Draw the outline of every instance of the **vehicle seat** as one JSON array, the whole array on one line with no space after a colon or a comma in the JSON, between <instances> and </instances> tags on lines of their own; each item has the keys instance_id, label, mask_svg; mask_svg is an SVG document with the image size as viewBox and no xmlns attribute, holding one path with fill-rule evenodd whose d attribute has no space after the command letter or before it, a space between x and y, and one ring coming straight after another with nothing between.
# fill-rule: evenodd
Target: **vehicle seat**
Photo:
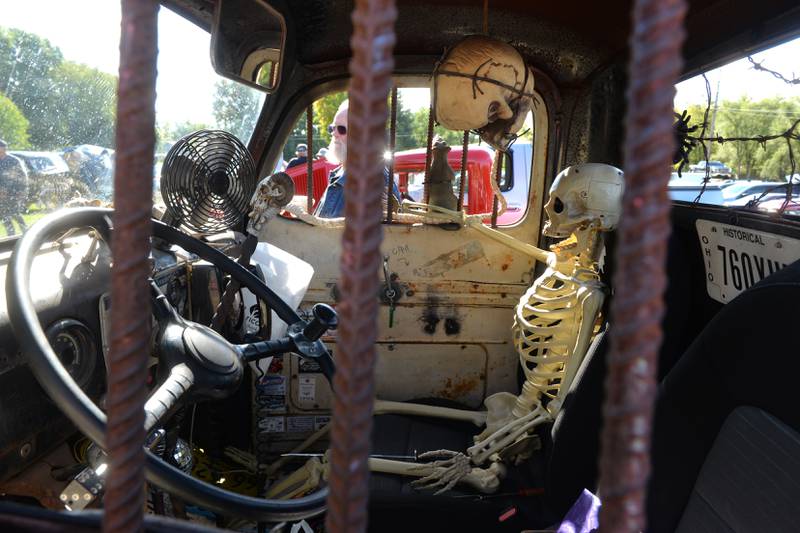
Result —
<instances>
[{"instance_id":1,"label":"vehicle seat","mask_svg":"<svg viewBox=\"0 0 800 533\"><path fill-rule=\"evenodd\" d=\"M800 429L800 411L796 391L800 365L796 352L797 303L800 299L800 260L763 280L727 304L708 324L660 385L656 411L652 456L653 468L648 504L650 532L673 532L681 519L702 467L725 420L739 406L752 406L766 412L794 430ZM755 501L761 486L753 484L747 497Z\"/></svg>"}]
</instances>

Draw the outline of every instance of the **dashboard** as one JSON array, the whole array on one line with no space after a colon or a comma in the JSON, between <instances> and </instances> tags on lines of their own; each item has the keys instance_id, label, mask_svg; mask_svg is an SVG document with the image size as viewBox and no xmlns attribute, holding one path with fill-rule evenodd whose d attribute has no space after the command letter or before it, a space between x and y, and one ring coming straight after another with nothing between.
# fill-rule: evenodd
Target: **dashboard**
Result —
<instances>
[{"instance_id":1,"label":"dashboard","mask_svg":"<svg viewBox=\"0 0 800 533\"><path fill-rule=\"evenodd\" d=\"M55 351L79 386L96 402L102 405L105 383L110 302L110 256L107 245L87 234L65 238L61 243L44 246L32 265L30 290L42 325ZM74 433L75 428L39 384L28 365L23 350L16 340L9 321L5 292L2 291L0 310L0 483L20 472ZM154 279L178 312L188 317L192 315L191 274L196 270L206 289L204 299L208 299L209 277L215 278L215 269L209 265L194 266L187 258L165 251L153 249L151 258ZM6 270L14 241L0 242L0 282L5 287ZM194 299L203 306L204 295L200 294Z\"/></svg>"}]
</instances>

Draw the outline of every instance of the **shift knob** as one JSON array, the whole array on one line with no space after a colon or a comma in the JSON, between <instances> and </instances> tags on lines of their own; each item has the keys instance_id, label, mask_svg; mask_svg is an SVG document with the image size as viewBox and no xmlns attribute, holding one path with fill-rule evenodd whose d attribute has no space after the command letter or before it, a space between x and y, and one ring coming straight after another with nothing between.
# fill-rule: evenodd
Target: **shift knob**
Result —
<instances>
[{"instance_id":1,"label":"shift knob","mask_svg":"<svg viewBox=\"0 0 800 533\"><path fill-rule=\"evenodd\" d=\"M316 341L329 329L335 329L338 325L338 319L336 311L329 305L318 303L313 306L312 310L313 318L306 326L303 331L303 335L310 341Z\"/></svg>"}]
</instances>

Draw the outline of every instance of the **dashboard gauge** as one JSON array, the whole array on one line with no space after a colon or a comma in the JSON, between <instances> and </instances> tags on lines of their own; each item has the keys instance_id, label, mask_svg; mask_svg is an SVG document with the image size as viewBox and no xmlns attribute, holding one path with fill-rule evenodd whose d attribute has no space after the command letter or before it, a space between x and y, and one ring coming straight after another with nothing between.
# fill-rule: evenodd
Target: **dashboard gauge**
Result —
<instances>
[{"instance_id":1,"label":"dashboard gauge","mask_svg":"<svg viewBox=\"0 0 800 533\"><path fill-rule=\"evenodd\" d=\"M91 331L86 325L76 319L62 319L49 326L46 332L47 337L56 355L70 375L82 389L91 382L97 363L98 355L97 346Z\"/></svg>"}]
</instances>

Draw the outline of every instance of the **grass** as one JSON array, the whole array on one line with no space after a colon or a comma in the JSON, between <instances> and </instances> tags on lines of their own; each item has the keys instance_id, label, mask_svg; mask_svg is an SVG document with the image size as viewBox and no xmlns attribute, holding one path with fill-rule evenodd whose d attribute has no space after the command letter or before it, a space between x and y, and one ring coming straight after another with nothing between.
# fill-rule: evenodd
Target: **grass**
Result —
<instances>
[{"instance_id":1,"label":"grass","mask_svg":"<svg viewBox=\"0 0 800 533\"><path fill-rule=\"evenodd\" d=\"M39 208L35 203L29 207L28 212L22 215L22 217L28 227L29 227L38 220L46 215L50 211ZM4 224L0 224L0 238L8 237L7 232ZM19 232L19 228L16 222L13 222L15 229Z\"/></svg>"}]
</instances>

